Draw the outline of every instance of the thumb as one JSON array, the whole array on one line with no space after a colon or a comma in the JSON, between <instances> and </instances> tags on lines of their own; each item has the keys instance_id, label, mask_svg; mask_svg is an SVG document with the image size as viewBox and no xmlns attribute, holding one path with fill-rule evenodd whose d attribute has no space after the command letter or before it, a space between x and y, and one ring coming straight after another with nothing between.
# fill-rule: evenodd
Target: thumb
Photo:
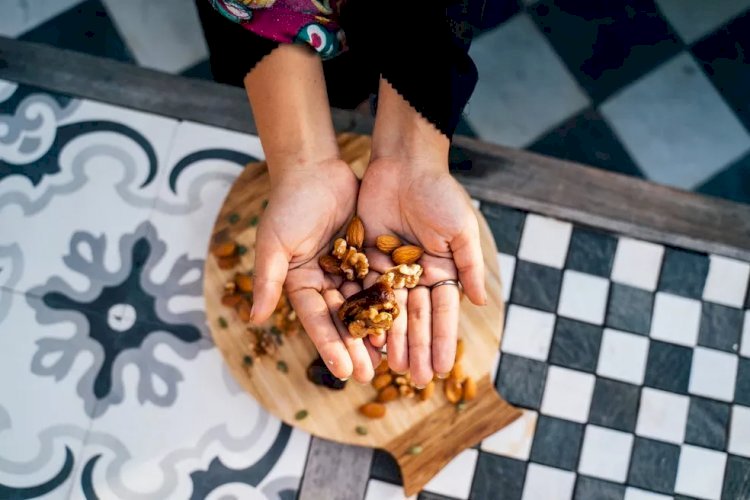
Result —
<instances>
[{"instance_id":1,"label":"thumb","mask_svg":"<svg viewBox=\"0 0 750 500\"><path fill-rule=\"evenodd\" d=\"M274 234L268 234L260 227L256 241L255 269L253 283L253 304L251 312L251 321L257 324L266 321L275 310L280 298L289 267L289 257L283 246Z\"/></svg>"}]
</instances>

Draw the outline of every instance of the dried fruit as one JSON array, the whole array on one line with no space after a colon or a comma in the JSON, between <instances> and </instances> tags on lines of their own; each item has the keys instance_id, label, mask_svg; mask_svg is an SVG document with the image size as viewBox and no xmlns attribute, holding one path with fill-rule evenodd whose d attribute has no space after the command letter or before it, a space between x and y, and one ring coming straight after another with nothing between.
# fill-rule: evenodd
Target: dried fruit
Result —
<instances>
[{"instance_id":1,"label":"dried fruit","mask_svg":"<svg viewBox=\"0 0 750 500\"><path fill-rule=\"evenodd\" d=\"M335 377L328 368L322 358L318 357L310 364L307 370L307 377L312 383L326 387L335 390L341 390L345 388L346 382Z\"/></svg>"},{"instance_id":2,"label":"dried fruit","mask_svg":"<svg viewBox=\"0 0 750 500\"><path fill-rule=\"evenodd\" d=\"M394 385L389 385L378 392L377 401L382 403L386 403L398 399L399 395L399 390Z\"/></svg>"},{"instance_id":3,"label":"dried fruit","mask_svg":"<svg viewBox=\"0 0 750 500\"><path fill-rule=\"evenodd\" d=\"M463 357L465 346L464 340L460 337L457 342L455 360L457 364L461 359Z\"/></svg>"},{"instance_id":4,"label":"dried fruit","mask_svg":"<svg viewBox=\"0 0 750 500\"><path fill-rule=\"evenodd\" d=\"M248 293L253 291L253 283L252 279L249 275L239 273L235 275L234 281L241 292Z\"/></svg>"},{"instance_id":5,"label":"dried fruit","mask_svg":"<svg viewBox=\"0 0 750 500\"><path fill-rule=\"evenodd\" d=\"M444 391L445 395L449 402L455 404L461 401L463 394L462 386L460 382L453 378L450 378L445 381L444 386Z\"/></svg>"},{"instance_id":6,"label":"dried fruit","mask_svg":"<svg viewBox=\"0 0 750 500\"><path fill-rule=\"evenodd\" d=\"M318 263L322 270L327 273L334 275L342 275L343 273L340 266L341 265L340 261L331 255L322 255L319 259Z\"/></svg>"},{"instance_id":7,"label":"dried fruit","mask_svg":"<svg viewBox=\"0 0 750 500\"><path fill-rule=\"evenodd\" d=\"M392 252L391 256L394 262L398 265L405 264L409 265L415 263L424 253L423 249L414 245L404 245L397 248Z\"/></svg>"},{"instance_id":8,"label":"dried fruit","mask_svg":"<svg viewBox=\"0 0 750 500\"><path fill-rule=\"evenodd\" d=\"M360 413L369 418L378 419L384 417L386 412L386 408L383 404L376 402L373 402L362 405L359 409Z\"/></svg>"},{"instance_id":9,"label":"dried fruit","mask_svg":"<svg viewBox=\"0 0 750 500\"><path fill-rule=\"evenodd\" d=\"M365 231L364 226L360 218L356 214L350 222L347 228L346 235L346 242L351 246L359 250L362 248L365 236Z\"/></svg>"},{"instance_id":10,"label":"dried fruit","mask_svg":"<svg viewBox=\"0 0 750 500\"><path fill-rule=\"evenodd\" d=\"M373 285L349 297L342 305L337 313L339 318L353 337L360 338L370 335L377 335L384 334L392 325L394 320L398 315L399 311L393 291L389 286L383 283L378 282Z\"/></svg>"},{"instance_id":11,"label":"dried fruit","mask_svg":"<svg viewBox=\"0 0 750 500\"><path fill-rule=\"evenodd\" d=\"M467 377L463 383L463 401L471 401L476 397L477 389L476 383L473 378Z\"/></svg>"},{"instance_id":12,"label":"dried fruit","mask_svg":"<svg viewBox=\"0 0 750 500\"><path fill-rule=\"evenodd\" d=\"M374 377L371 383L372 387L376 389L376 390L380 390L388 385L392 382L392 376L388 373L384 373Z\"/></svg>"},{"instance_id":13,"label":"dried fruit","mask_svg":"<svg viewBox=\"0 0 750 500\"><path fill-rule=\"evenodd\" d=\"M302 420L306 418L309 414L307 410L303 409L295 413L295 420Z\"/></svg>"},{"instance_id":14,"label":"dried fruit","mask_svg":"<svg viewBox=\"0 0 750 500\"><path fill-rule=\"evenodd\" d=\"M226 319L223 317L219 317L218 320L218 324L220 328L226 328L228 327L228 323Z\"/></svg>"},{"instance_id":15,"label":"dried fruit","mask_svg":"<svg viewBox=\"0 0 750 500\"><path fill-rule=\"evenodd\" d=\"M229 257L234 255L236 251L236 244L230 241L219 244L213 247L212 252L215 257Z\"/></svg>"},{"instance_id":16,"label":"dried fruit","mask_svg":"<svg viewBox=\"0 0 750 500\"><path fill-rule=\"evenodd\" d=\"M360 425L355 428L356 433L363 436L368 434L368 431L366 427Z\"/></svg>"},{"instance_id":17,"label":"dried fruit","mask_svg":"<svg viewBox=\"0 0 750 500\"><path fill-rule=\"evenodd\" d=\"M431 380L425 387L425 388L419 391L419 396L422 401L425 401L431 398L434 392L435 387L435 383Z\"/></svg>"},{"instance_id":18,"label":"dried fruit","mask_svg":"<svg viewBox=\"0 0 750 500\"><path fill-rule=\"evenodd\" d=\"M398 237L391 235L384 234L377 237L376 240L376 246L380 251L390 255L395 249L401 246L401 241Z\"/></svg>"}]
</instances>

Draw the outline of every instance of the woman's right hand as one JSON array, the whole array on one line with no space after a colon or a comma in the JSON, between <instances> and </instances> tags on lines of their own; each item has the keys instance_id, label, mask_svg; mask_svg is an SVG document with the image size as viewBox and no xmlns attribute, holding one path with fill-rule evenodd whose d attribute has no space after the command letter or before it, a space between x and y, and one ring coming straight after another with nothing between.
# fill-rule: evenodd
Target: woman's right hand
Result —
<instances>
[{"instance_id":1,"label":"woman's right hand","mask_svg":"<svg viewBox=\"0 0 750 500\"><path fill-rule=\"evenodd\" d=\"M358 381L367 382L373 377L373 366L380 358L379 352L368 343L352 337L338 320L335 313L344 301L344 296L339 288L348 289L347 296L356 290L351 284L342 284L342 278L324 274L318 264L318 257L331 251L331 242L343 232L355 209L359 185L358 181L347 164L339 159L331 159L309 164L273 165L271 196L258 230L255 252L253 322L259 323L268 319L274 310L284 288L304 328L333 374L342 379L352 376Z\"/></svg>"}]
</instances>

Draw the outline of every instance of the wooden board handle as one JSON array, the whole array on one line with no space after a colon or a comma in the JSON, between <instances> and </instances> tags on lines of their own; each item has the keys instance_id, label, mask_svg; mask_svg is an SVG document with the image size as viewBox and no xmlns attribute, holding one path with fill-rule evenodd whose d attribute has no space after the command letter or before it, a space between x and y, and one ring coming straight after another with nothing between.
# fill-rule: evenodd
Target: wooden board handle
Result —
<instances>
[{"instance_id":1,"label":"wooden board handle","mask_svg":"<svg viewBox=\"0 0 750 500\"><path fill-rule=\"evenodd\" d=\"M430 479L460 452L479 443L484 438L496 432L521 416L521 412L502 399L496 391L488 374L477 383L477 398L468 403L462 411L451 405L445 405L386 445L386 449L396 460L401 470L406 497L419 492Z\"/></svg>"}]
</instances>

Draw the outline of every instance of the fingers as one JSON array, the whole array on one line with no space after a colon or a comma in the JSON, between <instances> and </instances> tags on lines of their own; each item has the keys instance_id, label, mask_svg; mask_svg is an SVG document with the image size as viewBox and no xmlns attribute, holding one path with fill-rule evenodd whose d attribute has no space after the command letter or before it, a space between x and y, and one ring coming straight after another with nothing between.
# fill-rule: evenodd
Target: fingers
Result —
<instances>
[{"instance_id":1,"label":"fingers","mask_svg":"<svg viewBox=\"0 0 750 500\"><path fill-rule=\"evenodd\" d=\"M477 224L474 218L474 223L469 226L450 243L451 249L460 280L469 299L476 305L482 305L486 304L486 291L484 283L484 264Z\"/></svg>"},{"instance_id":2,"label":"fingers","mask_svg":"<svg viewBox=\"0 0 750 500\"><path fill-rule=\"evenodd\" d=\"M409 292L408 303L408 356L412 382L419 387L424 386L433 379L431 344L431 321L431 307L430 292L428 288L423 286L417 286Z\"/></svg>"},{"instance_id":3,"label":"fingers","mask_svg":"<svg viewBox=\"0 0 750 500\"><path fill-rule=\"evenodd\" d=\"M266 321L274 311L279 301L283 285L287 275L289 264L289 257L277 238L260 232L256 242L255 272L253 279L253 306L251 312L251 320L256 324Z\"/></svg>"},{"instance_id":4,"label":"fingers","mask_svg":"<svg viewBox=\"0 0 750 500\"><path fill-rule=\"evenodd\" d=\"M410 366L407 331L408 325L408 298L411 294L405 289L399 289L394 291L400 312L393 322L391 329L387 334L387 356L389 367L394 371L398 373L406 373Z\"/></svg>"},{"instance_id":5,"label":"fingers","mask_svg":"<svg viewBox=\"0 0 750 500\"><path fill-rule=\"evenodd\" d=\"M340 321L336 315L336 313L345 299L338 290L328 290L323 292L323 297L328 307L333 322L341 339L347 350L353 367L352 374L355 380L361 383L366 383L373 379L374 373L374 366L369 352L362 339L355 338L351 336L346 328Z\"/></svg>"},{"instance_id":6,"label":"fingers","mask_svg":"<svg viewBox=\"0 0 750 500\"><path fill-rule=\"evenodd\" d=\"M434 288L431 293L432 315L432 366L436 374L440 376L447 375L453 367L455 356L458 333L460 295L457 287L445 285Z\"/></svg>"},{"instance_id":7,"label":"fingers","mask_svg":"<svg viewBox=\"0 0 750 500\"><path fill-rule=\"evenodd\" d=\"M332 319L330 310L322 295L317 290L310 288L302 288L289 293L289 299L303 326L324 361L334 376L343 379L349 378L353 372L353 366L351 357Z\"/></svg>"},{"instance_id":8,"label":"fingers","mask_svg":"<svg viewBox=\"0 0 750 500\"><path fill-rule=\"evenodd\" d=\"M363 340L364 344L368 351L373 367L375 368L381 363L383 355L381 353L379 348L375 347L372 343L372 339L373 338L369 337Z\"/></svg>"}]
</instances>

